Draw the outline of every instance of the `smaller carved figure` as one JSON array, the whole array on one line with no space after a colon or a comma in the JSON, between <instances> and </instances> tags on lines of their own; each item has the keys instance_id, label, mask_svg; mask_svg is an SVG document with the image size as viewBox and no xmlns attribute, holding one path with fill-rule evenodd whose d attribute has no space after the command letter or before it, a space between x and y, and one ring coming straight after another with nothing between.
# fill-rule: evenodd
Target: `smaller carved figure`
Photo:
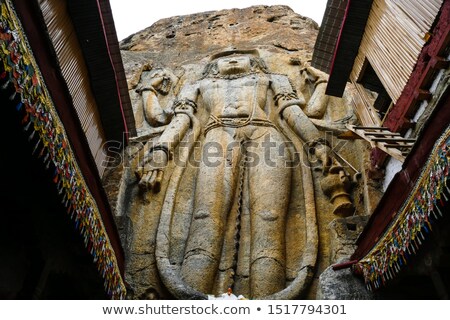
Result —
<instances>
[{"instance_id":1,"label":"smaller carved figure","mask_svg":"<svg viewBox=\"0 0 450 320\"><path fill-rule=\"evenodd\" d=\"M329 100L329 96L325 94L326 89L328 80L328 76L324 73L316 69L311 67L308 62L303 62L305 63L301 63L301 68L300 72L302 79L302 83L301 88L303 88L303 93L307 101L307 103L303 111L304 111L307 116L314 119L319 119L323 118L327 108Z\"/></svg>"},{"instance_id":2,"label":"smaller carved figure","mask_svg":"<svg viewBox=\"0 0 450 320\"><path fill-rule=\"evenodd\" d=\"M148 76L149 80L145 83L145 86L141 86L136 89L137 92L142 94L144 106L144 116L146 121L153 127L157 127L166 125L171 121L173 114L172 108L164 108L172 105L172 101L165 101L169 93L173 86L173 75L169 70L162 68L155 68L149 72Z\"/></svg>"}]
</instances>

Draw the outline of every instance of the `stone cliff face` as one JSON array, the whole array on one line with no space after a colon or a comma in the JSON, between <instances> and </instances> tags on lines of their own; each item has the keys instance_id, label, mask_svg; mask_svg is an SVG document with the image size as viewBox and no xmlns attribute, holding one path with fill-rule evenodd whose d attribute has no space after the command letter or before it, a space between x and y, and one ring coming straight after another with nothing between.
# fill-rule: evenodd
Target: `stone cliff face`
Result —
<instances>
[{"instance_id":1,"label":"stone cliff face","mask_svg":"<svg viewBox=\"0 0 450 320\"><path fill-rule=\"evenodd\" d=\"M167 67L173 67L191 61L199 61L224 48L237 47L261 47L273 52L292 54L300 54L310 59L318 30L317 23L292 11L288 6L255 6L244 9L236 9L207 12L184 16L177 16L160 20L148 28L129 36L120 43L128 80L131 80L143 61L152 65L163 65Z\"/></svg>"},{"instance_id":2,"label":"stone cliff face","mask_svg":"<svg viewBox=\"0 0 450 320\"><path fill-rule=\"evenodd\" d=\"M127 152L126 165L117 169L105 179L107 190L115 207L118 223L127 257L126 275L130 297L135 299L162 298L197 298L186 287L179 293L180 284L171 284L166 279L191 277L180 272L185 265L186 243L195 205L192 194L199 190L208 194L208 188L197 183L197 170L188 168L180 183L172 184L177 169L172 160L167 167L158 192L140 191L135 173L138 163L153 141L157 141L165 130L177 125L164 117L173 117L177 99L186 92L182 89L197 86L197 95L186 108L197 103L195 117L201 127L197 142L205 137L205 129L211 106L204 107L211 98L209 88L228 88L232 94L215 97L216 104L233 104L234 98L251 96L253 92L242 89L250 83L257 84L258 99L247 99L243 105L251 105L261 101L268 101L258 106L271 123L280 126L281 121L276 110L279 101L297 96L304 100L303 111L297 108L304 118L297 120L297 129L301 131L311 127L325 137L325 132L337 133L355 118L348 94L341 98L328 97L323 94L329 76L313 68L306 62L311 58L318 27L314 21L295 13L288 6L255 6L250 8L201 13L164 19L124 40L120 43L139 136L131 142ZM300 174L310 169L308 162L304 169L292 170L292 187L288 189L277 179L269 179L257 185L262 190L273 185L280 185L279 190L288 190L289 205L282 209L287 220L284 236L287 261L280 264L285 277L281 280L293 297L312 298L316 296L319 274L337 260L334 251L344 251L339 244L335 249L327 226L336 216L336 206L325 193L321 181L325 180L322 170L312 170L309 182ZM246 73L228 76L210 71L211 59L220 52L238 49L253 56L252 69ZM248 256L240 251L238 260L244 267L220 269L216 278L226 284L232 284L238 293L253 297L248 283ZM360 146L352 142L344 143L334 136L330 139L342 157L360 169L363 165L364 157L360 157ZM351 190L348 185L340 191L349 199L347 214L364 215L366 211L361 188L357 186ZM245 212L251 215L250 204L236 196L232 206L242 211L225 223L218 223L226 226L244 224ZM349 182L350 172L343 170L337 180L328 179L337 186L343 180ZM216 285L214 291L202 290L203 294L216 294L226 292L226 287ZM242 229L238 238L249 246L252 238ZM232 250L243 250L239 243L226 254L233 259ZM167 208L173 208L172 219L167 218ZM169 262L163 265L161 253L166 254ZM277 201L277 191L269 196ZM231 240L234 231L227 228ZM294 125L294 115L287 120ZM157 116L149 120L151 111ZM210 182L221 178L211 176ZM201 155L195 149L193 157ZM334 174L338 178L339 165ZM205 234L205 243L211 242ZM231 188L230 195L238 192ZM288 289L297 286L295 290Z\"/></svg>"}]
</instances>

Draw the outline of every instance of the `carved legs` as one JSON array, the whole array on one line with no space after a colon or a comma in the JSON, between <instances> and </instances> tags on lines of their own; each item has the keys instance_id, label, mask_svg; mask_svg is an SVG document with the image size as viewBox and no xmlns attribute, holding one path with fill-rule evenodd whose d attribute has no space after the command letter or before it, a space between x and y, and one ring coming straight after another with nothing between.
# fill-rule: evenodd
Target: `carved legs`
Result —
<instances>
[{"instance_id":1,"label":"carved legs","mask_svg":"<svg viewBox=\"0 0 450 320\"><path fill-rule=\"evenodd\" d=\"M265 129L258 130L211 130L208 134L203 147L204 158L201 162L197 179L194 210L181 273L183 280L194 288L205 293L213 293L214 287L224 290L224 286L233 284L232 276L243 277L249 275L250 281L247 285L243 279L238 280L238 287L254 298L263 297L285 289L286 258L285 245L286 214L290 198L291 170L287 165L290 159L289 151L280 147L284 142L283 137L274 129ZM241 160L240 141L245 141L247 161L244 165L246 173L243 181L243 173L240 169ZM241 229L238 237L233 236L236 226L236 220L240 220ZM250 136L261 134L256 140ZM240 185L238 190L238 181L246 186ZM214 154L218 157L205 157ZM236 256L238 260L235 265Z\"/></svg>"},{"instance_id":2,"label":"carved legs","mask_svg":"<svg viewBox=\"0 0 450 320\"><path fill-rule=\"evenodd\" d=\"M273 148L263 148L255 153L264 155L265 159L255 166L249 168L249 182L251 226L250 284L251 296L255 298L263 297L285 289L285 261L286 257L285 246L286 213L288 208L290 196L291 168L285 167L290 156L287 149L280 153L279 147L283 142L281 135L272 130L270 138ZM257 145L261 146L261 139Z\"/></svg>"},{"instance_id":3,"label":"carved legs","mask_svg":"<svg viewBox=\"0 0 450 320\"><path fill-rule=\"evenodd\" d=\"M195 202L193 215L182 268L182 276L183 280L199 291L206 293L212 293L215 278L220 262L227 217L232 205L236 187L239 169L239 144L235 143L233 137L223 130L211 130L205 139L203 147L203 158L200 164L195 194Z\"/></svg>"}]
</instances>

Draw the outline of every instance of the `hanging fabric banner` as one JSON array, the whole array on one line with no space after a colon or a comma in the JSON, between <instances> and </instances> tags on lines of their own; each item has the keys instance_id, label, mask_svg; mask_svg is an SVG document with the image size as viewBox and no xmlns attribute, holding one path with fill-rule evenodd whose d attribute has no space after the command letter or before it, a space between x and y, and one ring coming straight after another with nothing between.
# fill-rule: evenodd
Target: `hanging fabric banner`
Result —
<instances>
[{"instance_id":1,"label":"hanging fabric banner","mask_svg":"<svg viewBox=\"0 0 450 320\"><path fill-rule=\"evenodd\" d=\"M80 233L86 248L92 256L100 274L104 279L105 291L114 299L125 299L126 289L118 265L114 251L112 247L95 200L90 192L76 160L74 152L70 145L68 137L47 89L43 78L16 13L10 0L0 0L1 11L0 22L0 56L3 64L0 76L4 88L14 86L14 93L11 100L19 96L20 101L15 108L19 111L24 111L23 125L30 134L30 141L36 136L40 139L34 147L33 153L41 157L48 169L52 163L55 170L53 179L69 215Z\"/></svg>"},{"instance_id":2,"label":"hanging fabric banner","mask_svg":"<svg viewBox=\"0 0 450 320\"><path fill-rule=\"evenodd\" d=\"M444 205L450 198L450 184L448 180L450 165L450 126L445 131L436 142L428 159L414 188L384 234L368 254L353 266L353 272L363 274L368 290L375 290L396 276L408 263L411 256L415 255L418 250L432 231L434 222L443 217L447 210L443 210Z\"/></svg>"}]
</instances>

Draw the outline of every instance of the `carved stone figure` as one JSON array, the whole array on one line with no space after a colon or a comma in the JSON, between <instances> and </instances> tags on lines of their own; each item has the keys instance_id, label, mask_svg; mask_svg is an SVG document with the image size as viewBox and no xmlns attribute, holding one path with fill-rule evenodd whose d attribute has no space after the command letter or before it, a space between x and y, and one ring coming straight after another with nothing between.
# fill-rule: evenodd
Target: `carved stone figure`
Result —
<instances>
[{"instance_id":1,"label":"carved stone figure","mask_svg":"<svg viewBox=\"0 0 450 320\"><path fill-rule=\"evenodd\" d=\"M301 68L300 72L302 79L302 87L304 92L305 90L308 95L307 103L304 109L305 114L310 118L319 119L323 118L326 111L329 100L329 97L325 93L328 80L328 75L321 71L311 67L307 61L301 64L302 68Z\"/></svg>"},{"instance_id":2,"label":"carved stone figure","mask_svg":"<svg viewBox=\"0 0 450 320\"><path fill-rule=\"evenodd\" d=\"M138 136L131 139L125 151L115 158L124 160L107 183L106 191L111 200L125 254L125 275L129 299L205 299L213 295L219 297L230 289L237 296L242 295L247 298L315 299L319 276L332 263L335 249L330 243L330 223L338 216L371 214L376 203L371 194L375 188L362 169L368 160L366 146L360 141L348 140L346 124L356 124L355 108L358 102L356 89L349 83L342 98L324 96L328 76L309 66L318 29L314 21L296 14L286 6L257 6L252 8L215 11L165 19L121 42L121 49ZM233 71L219 70L219 59L239 56L249 57L250 66L239 67ZM359 184L351 183L349 173L355 175L361 171L363 176ZM260 212L278 213L279 217L272 221ZM229 50L230 46L254 50ZM265 269L262 261L270 261Z\"/></svg>"},{"instance_id":3,"label":"carved stone figure","mask_svg":"<svg viewBox=\"0 0 450 320\"><path fill-rule=\"evenodd\" d=\"M144 158L136 173L142 190L157 193L164 189L165 198L161 213L156 244L156 257L159 273L167 289L177 298L205 298L207 294L221 294L232 286L234 292L253 298L286 299L297 297L305 288L311 278L317 255L317 231L313 184L308 158L304 153L305 142L312 143L315 155L322 165L324 174L331 177L327 189L345 184L345 178L331 157L331 149L302 109L306 106L303 96L295 92L287 76L270 72L256 50L230 50L214 55L205 70L201 79L185 85L179 93L173 107L173 114L162 110L156 95L147 97L145 113L149 122L155 125L169 124L157 141L148 147ZM153 77L152 87L164 86L164 75ZM297 239L304 241L302 256L295 251ZM194 166L188 161L196 154L201 157ZM173 171L166 178L165 171L172 162ZM191 180L183 177L194 171ZM300 220L305 224L304 228L299 228ZM182 206L179 197L186 200Z\"/></svg>"}]
</instances>

